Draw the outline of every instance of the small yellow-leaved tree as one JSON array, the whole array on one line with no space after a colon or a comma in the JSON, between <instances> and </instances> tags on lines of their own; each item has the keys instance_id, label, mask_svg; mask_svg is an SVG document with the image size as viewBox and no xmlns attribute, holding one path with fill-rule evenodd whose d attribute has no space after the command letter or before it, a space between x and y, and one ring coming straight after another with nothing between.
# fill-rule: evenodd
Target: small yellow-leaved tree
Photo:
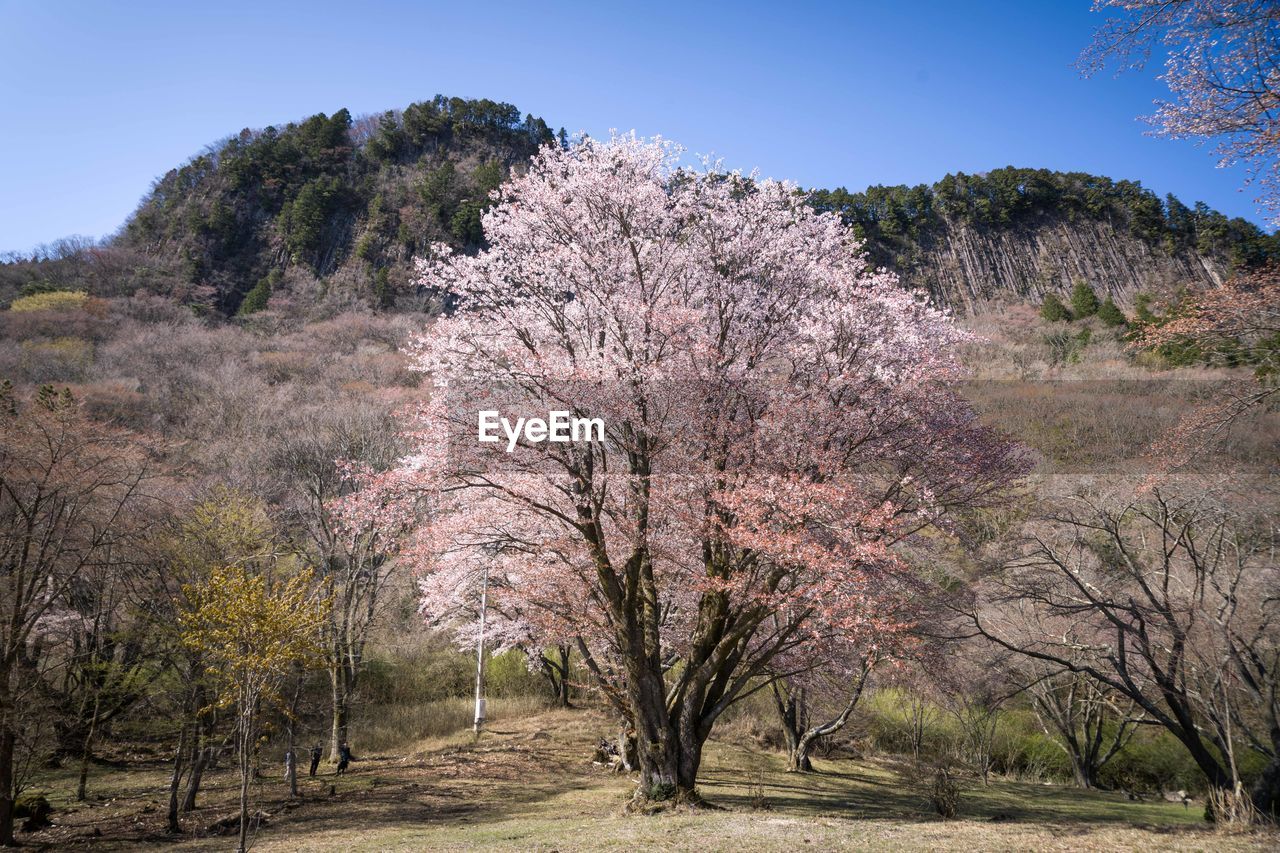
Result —
<instances>
[{"instance_id":1,"label":"small yellow-leaved tree","mask_svg":"<svg viewBox=\"0 0 1280 853\"><path fill-rule=\"evenodd\" d=\"M191 606L181 615L182 643L204 657L221 706L236 708L239 767L241 775L239 853L248 848L250 758L255 740L259 708L265 703L283 704L278 691L286 676L297 666L311 667L323 665L323 630L330 602L317 594L311 572L304 571L277 582L238 566L215 569L206 580L185 589Z\"/></svg>"}]
</instances>

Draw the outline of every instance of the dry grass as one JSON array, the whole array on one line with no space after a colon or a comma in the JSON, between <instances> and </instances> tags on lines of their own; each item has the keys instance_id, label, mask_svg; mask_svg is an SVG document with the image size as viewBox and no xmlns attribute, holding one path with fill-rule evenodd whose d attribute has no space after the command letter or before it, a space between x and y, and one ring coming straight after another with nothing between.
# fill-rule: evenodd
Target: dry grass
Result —
<instances>
[{"instance_id":1,"label":"dry grass","mask_svg":"<svg viewBox=\"0 0 1280 853\"><path fill-rule=\"evenodd\" d=\"M374 754L401 748L407 744L414 744L449 737L472 726L475 702L469 698L449 698L419 703L400 703L379 707L377 713L358 718L351 728L351 742L361 745L362 750ZM489 722L500 727L507 721L525 717L547 710L548 700L540 696L517 696L490 703L490 712L496 716Z\"/></svg>"},{"instance_id":2,"label":"dry grass","mask_svg":"<svg viewBox=\"0 0 1280 853\"><path fill-rule=\"evenodd\" d=\"M496 707L494 726L477 740L468 732L431 736L404 753L368 756L346 776L304 780L302 800L289 802L272 767L256 787L257 802L268 817L253 846L261 851L436 850L715 850L870 849L923 850L968 847L986 850L1082 850L1086 849L1235 850L1274 849L1279 838L1265 834L1221 837L1204 827L1198 808L1160 802L1130 804L1123 796L1001 781L988 787L962 778L958 820L940 821L926 802L899 784L897 764L881 761L818 761L821 774L787 774L779 754L715 741L709 746L700 789L719 809L644 817L624 817L623 808L634 782L590 762L592 744L615 727L607 716L593 711L554 711L514 720ZM190 834L179 840L162 835L165 767L157 765L99 778L97 788L107 798L76 808L58 801L57 827L25 839L61 848L127 849L176 842L182 850L226 850L229 838L202 836L203 829L234 813L234 775L225 770L212 775L204 808L185 819Z\"/></svg>"}]
</instances>

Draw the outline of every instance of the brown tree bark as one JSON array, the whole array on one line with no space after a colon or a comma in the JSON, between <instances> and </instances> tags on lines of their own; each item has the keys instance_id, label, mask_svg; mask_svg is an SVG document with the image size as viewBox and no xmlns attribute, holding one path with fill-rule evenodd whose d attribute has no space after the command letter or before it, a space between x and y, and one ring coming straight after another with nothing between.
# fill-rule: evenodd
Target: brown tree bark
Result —
<instances>
[{"instance_id":1,"label":"brown tree bark","mask_svg":"<svg viewBox=\"0 0 1280 853\"><path fill-rule=\"evenodd\" d=\"M14 764L15 758L16 736L13 728L11 704L4 697L0 699L0 729L0 846L16 846L14 834L15 788L16 781Z\"/></svg>"},{"instance_id":2,"label":"brown tree bark","mask_svg":"<svg viewBox=\"0 0 1280 853\"><path fill-rule=\"evenodd\" d=\"M185 763L188 744L188 727L184 722L179 733L179 739L174 758L174 765L170 780L167 813L167 831L171 834L181 833L181 827L179 819L179 791Z\"/></svg>"},{"instance_id":3,"label":"brown tree bark","mask_svg":"<svg viewBox=\"0 0 1280 853\"><path fill-rule=\"evenodd\" d=\"M335 764L339 759L339 749L341 744L347 741L349 724L349 706L353 679L345 666L339 665L332 667L330 672L331 680L332 713L329 761Z\"/></svg>"}]
</instances>

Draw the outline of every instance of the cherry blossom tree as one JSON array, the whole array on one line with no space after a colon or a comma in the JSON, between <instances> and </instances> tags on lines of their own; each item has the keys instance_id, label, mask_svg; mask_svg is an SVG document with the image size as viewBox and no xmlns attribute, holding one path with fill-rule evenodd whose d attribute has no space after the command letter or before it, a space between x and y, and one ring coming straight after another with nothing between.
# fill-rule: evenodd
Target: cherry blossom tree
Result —
<instances>
[{"instance_id":1,"label":"cherry blossom tree","mask_svg":"<svg viewBox=\"0 0 1280 853\"><path fill-rule=\"evenodd\" d=\"M1093 10L1110 14L1079 61L1083 72L1094 73L1116 59L1141 68L1158 44L1168 51L1161 79L1168 85L1172 100L1157 102L1157 112L1149 118L1158 134L1172 138L1216 141L1221 167L1244 164L1261 186L1260 201L1274 217L1280 217L1276 192L1280 185L1280 72L1275 59L1280 53L1280 5L1272 0L1095 0Z\"/></svg>"},{"instance_id":2,"label":"cherry blossom tree","mask_svg":"<svg viewBox=\"0 0 1280 853\"><path fill-rule=\"evenodd\" d=\"M918 655L924 645L915 629L922 628L929 615L930 590L924 582L907 572L898 572L895 577L882 577L886 583L860 590L861 606L876 619L866 619L862 627L820 632L808 643L780 655L770 664L772 694L787 746L789 772L812 772L811 752L822 740L842 730L849 722L876 669L895 667Z\"/></svg>"},{"instance_id":3,"label":"cherry blossom tree","mask_svg":"<svg viewBox=\"0 0 1280 853\"><path fill-rule=\"evenodd\" d=\"M698 802L696 783L704 741L728 706L770 683L772 665L830 638L900 631L894 611L866 607L869 597L894 588L907 571L891 544L944 519L950 508L993 496L1023 469L1018 450L979 424L953 386L964 374L951 352L966 334L887 273L869 268L855 236L835 215L815 213L793 185L717 170L680 168L681 151L666 143L617 137L541 151L525 174L499 189L482 222L490 248L468 258L439 247L422 266L423 282L452 293L457 312L434 323L411 347L416 366L433 377L436 388L409 416L414 453L370 488L376 496L427 495L430 511L401 550L425 584L468 593L467 579L489 569L496 609L519 615L511 623L549 645L572 641L608 698L635 731L641 779L636 801ZM536 431L512 445L477 441L478 412L491 410L511 420L558 411L603 421L603 440L554 442ZM427 593L427 608L450 596Z\"/></svg>"}]
</instances>

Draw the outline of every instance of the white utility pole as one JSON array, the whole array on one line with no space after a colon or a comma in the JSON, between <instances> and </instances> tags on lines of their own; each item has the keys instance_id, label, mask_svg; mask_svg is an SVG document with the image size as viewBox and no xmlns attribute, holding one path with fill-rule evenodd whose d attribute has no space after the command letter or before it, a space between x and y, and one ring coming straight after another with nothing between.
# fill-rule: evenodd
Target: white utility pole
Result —
<instances>
[{"instance_id":1,"label":"white utility pole","mask_svg":"<svg viewBox=\"0 0 1280 853\"><path fill-rule=\"evenodd\" d=\"M484 676L484 656L485 622L487 606L487 588L488 566L486 561L483 577L480 610L480 618L476 673L474 731L478 735L485 720L486 702L484 696L483 680Z\"/></svg>"}]
</instances>

